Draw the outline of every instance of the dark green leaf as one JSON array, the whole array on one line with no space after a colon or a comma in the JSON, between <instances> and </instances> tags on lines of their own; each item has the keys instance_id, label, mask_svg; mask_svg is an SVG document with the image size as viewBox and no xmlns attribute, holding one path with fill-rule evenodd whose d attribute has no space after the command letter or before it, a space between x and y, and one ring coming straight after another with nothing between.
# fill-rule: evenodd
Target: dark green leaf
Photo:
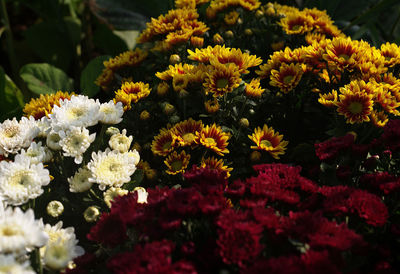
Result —
<instances>
[{"instance_id":1,"label":"dark green leaf","mask_svg":"<svg viewBox=\"0 0 400 274\"><path fill-rule=\"evenodd\" d=\"M100 56L90 61L83 71L82 72L81 79L80 83L81 93L90 97L92 97L100 91L100 87L98 86L94 83L97 78L101 73L104 67L103 62L109 59L111 57L107 55L103 55L105 56Z\"/></svg>"},{"instance_id":2,"label":"dark green leaf","mask_svg":"<svg viewBox=\"0 0 400 274\"><path fill-rule=\"evenodd\" d=\"M123 39L116 35L105 25L100 25L96 30L93 35L93 41L96 46L97 47L101 49L107 54L114 56L120 54L120 53L128 50L128 46L127 45Z\"/></svg>"},{"instance_id":3,"label":"dark green leaf","mask_svg":"<svg viewBox=\"0 0 400 274\"><path fill-rule=\"evenodd\" d=\"M67 76L67 74L61 70L51 65L46 63L40 64L28 64L22 67L20 73L22 79L26 82L29 89L33 92L37 94L51 94L56 92L60 90L65 91L72 91L73 87L73 80Z\"/></svg>"},{"instance_id":4,"label":"dark green leaf","mask_svg":"<svg viewBox=\"0 0 400 274\"><path fill-rule=\"evenodd\" d=\"M17 113L19 113L24 105L24 102L22 93L19 89L13 82L5 73L2 67L0 65L0 110L1 118L4 119L13 117Z\"/></svg>"}]
</instances>

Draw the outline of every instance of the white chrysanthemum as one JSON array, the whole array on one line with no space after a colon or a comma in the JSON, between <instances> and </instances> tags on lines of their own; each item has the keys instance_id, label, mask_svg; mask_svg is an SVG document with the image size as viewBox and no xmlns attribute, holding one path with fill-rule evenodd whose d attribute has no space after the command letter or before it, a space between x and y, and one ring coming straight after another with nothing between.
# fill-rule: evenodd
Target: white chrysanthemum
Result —
<instances>
[{"instance_id":1,"label":"white chrysanthemum","mask_svg":"<svg viewBox=\"0 0 400 274\"><path fill-rule=\"evenodd\" d=\"M0 253L17 253L22 254L35 247L40 247L46 244L49 238L40 225L39 221L35 220L33 210L29 209L24 213L20 208L16 207L15 209L9 207L4 210L0 210Z\"/></svg>"},{"instance_id":2,"label":"white chrysanthemum","mask_svg":"<svg viewBox=\"0 0 400 274\"><path fill-rule=\"evenodd\" d=\"M74 161L77 165L78 164L82 163L83 157L84 152L88 149L90 145L95 139L96 133L89 135L88 129L79 127L72 127L66 131L59 131L59 135L61 139L59 143L62 148L64 156L70 156L75 158Z\"/></svg>"},{"instance_id":3,"label":"white chrysanthemum","mask_svg":"<svg viewBox=\"0 0 400 274\"><path fill-rule=\"evenodd\" d=\"M39 134L39 130L33 117L31 116L30 118L22 117L20 121L18 121L14 117L12 121L8 119L0 124L0 154L8 156L8 154L15 154L20 151L21 148L25 148L29 146L34 138Z\"/></svg>"},{"instance_id":4,"label":"white chrysanthemum","mask_svg":"<svg viewBox=\"0 0 400 274\"><path fill-rule=\"evenodd\" d=\"M58 133L52 130L47 136L46 140L46 144L50 149L55 150L61 150L62 147L61 146L59 143L61 139Z\"/></svg>"},{"instance_id":5,"label":"white chrysanthemum","mask_svg":"<svg viewBox=\"0 0 400 274\"><path fill-rule=\"evenodd\" d=\"M75 258L84 254L83 248L77 245L78 243L73 227L62 228L63 223L60 220L56 225L52 226L48 224L44 225L44 230L49 237L49 241L45 246L40 249L40 253L44 263L45 267L55 270L61 270L67 267L68 264Z\"/></svg>"},{"instance_id":6,"label":"white chrysanthemum","mask_svg":"<svg viewBox=\"0 0 400 274\"><path fill-rule=\"evenodd\" d=\"M50 119L46 116L45 116L38 120L36 120L36 124L39 130L38 137L46 138L51 129Z\"/></svg>"},{"instance_id":7,"label":"white chrysanthemum","mask_svg":"<svg viewBox=\"0 0 400 274\"><path fill-rule=\"evenodd\" d=\"M91 188L92 184L89 180L92 174L90 170L86 168L79 168L77 172L74 175L74 176L67 179L69 183L69 190L72 192L83 192L88 190Z\"/></svg>"},{"instance_id":8,"label":"white chrysanthemum","mask_svg":"<svg viewBox=\"0 0 400 274\"><path fill-rule=\"evenodd\" d=\"M52 114L49 115L51 122L52 128L56 131L62 130L66 130L73 126L78 127L87 127L92 126L98 123L99 117L100 102L82 95L73 95L70 100L60 100L60 106L55 105L52 110Z\"/></svg>"},{"instance_id":9,"label":"white chrysanthemum","mask_svg":"<svg viewBox=\"0 0 400 274\"><path fill-rule=\"evenodd\" d=\"M109 208L111 208L111 203L116 197L121 196L128 194L129 191L124 189L111 187L106 191L103 194L105 203L106 203Z\"/></svg>"},{"instance_id":10,"label":"white chrysanthemum","mask_svg":"<svg viewBox=\"0 0 400 274\"><path fill-rule=\"evenodd\" d=\"M98 183L101 190L105 190L106 186L121 187L125 183L130 182L130 176L135 172L136 168L136 157L127 152L128 153L121 153L115 150L111 151L108 147L104 152L99 151L98 153L92 152L92 160L88 163L88 167L91 171L92 175L88 180L92 182Z\"/></svg>"},{"instance_id":11,"label":"white chrysanthemum","mask_svg":"<svg viewBox=\"0 0 400 274\"><path fill-rule=\"evenodd\" d=\"M134 164L136 165L138 164L140 160L140 156L137 150L135 149L133 150L131 150L127 152L128 155L134 158Z\"/></svg>"},{"instance_id":12,"label":"white chrysanthemum","mask_svg":"<svg viewBox=\"0 0 400 274\"><path fill-rule=\"evenodd\" d=\"M41 195L43 192L42 186L49 184L50 180L49 170L45 169L42 163L36 164L30 164L30 158L22 155L16 155L14 162L0 161L0 196L7 204L14 205L20 205L26 203L29 199L33 199Z\"/></svg>"},{"instance_id":13,"label":"white chrysanthemum","mask_svg":"<svg viewBox=\"0 0 400 274\"><path fill-rule=\"evenodd\" d=\"M23 149L22 149L20 154L29 158L31 164L35 164L47 162L52 159L52 154L50 150L46 147L42 146L42 142L37 143L33 141L27 150Z\"/></svg>"},{"instance_id":14,"label":"white chrysanthemum","mask_svg":"<svg viewBox=\"0 0 400 274\"><path fill-rule=\"evenodd\" d=\"M147 203L148 193L145 188L141 187L135 187L133 191L136 191L138 196L137 201L139 203Z\"/></svg>"},{"instance_id":15,"label":"white chrysanthemum","mask_svg":"<svg viewBox=\"0 0 400 274\"><path fill-rule=\"evenodd\" d=\"M18 262L12 254L6 255L0 254L0 273L9 274L35 274L35 273L30 266L30 265L29 261L19 262Z\"/></svg>"},{"instance_id":16,"label":"white chrysanthemum","mask_svg":"<svg viewBox=\"0 0 400 274\"><path fill-rule=\"evenodd\" d=\"M100 116L99 121L104 124L117 124L121 122L122 121L122 117L124 113L123 106L122 102L120 102L114 103L113 100L112 100L107 103L104 103L100 105Z\"/></svg>"},{"instance_id":17,"label":"white chrysanthemum","mask_svg":"<svg viewBox=\"0 0 400 274\"><path fill-rule=\"evenodd\" d=\"M116 150L117 150L122 153L127 152L128 152L129 149L131 145L133 138L133 136L126 136L127 131L125 130L127 129L123 129L122 133L119 133L112 135L109 141L109 145L111 149Z\"/></svg>"},{"instance_id":18,"label":"white chrysanthemum","mask_svg":"<svg viewBox=\"0 0 400 274\"><path fill-rule=\"evenodd\" d=\"M64 211L64 207L62 203L60 201L54 200L50 202L49 202L46 208L47 214L55 218L60 216L63 212Z\"/></svg>"}]
</instances>

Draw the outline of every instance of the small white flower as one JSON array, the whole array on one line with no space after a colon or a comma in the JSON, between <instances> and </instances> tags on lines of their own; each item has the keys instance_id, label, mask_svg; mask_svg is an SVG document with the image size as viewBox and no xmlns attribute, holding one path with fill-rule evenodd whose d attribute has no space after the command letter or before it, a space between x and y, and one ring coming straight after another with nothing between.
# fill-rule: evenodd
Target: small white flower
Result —
<instances>
[{"instance_id":1,"label":"small white flower","mask_svg":"<svg viewBox=\"0 0 400 274\"><path fill-rule=\"evenodd\" d=\"M133 150L131 150L126 153L129 155L129 156L134 158L134 164L136 165L138 164L140 160L140 156L137 150L135 149Z\"/></svg>"},{"instance_id":2,"label":"small white flower","mask_svg":"<svg viewBox=\"0 0 400 274\"><path fill-rule=\"evenodd\" d=\"M40 247L46 244L49 238L40 225L39 221L35 220L33 210L29 209L24 213L20 208L16 207L15 209L9 207L4 210L0 210L0 253L15 253L24 254L26 251L35 247Z\"/></svg>"},{"instance_id":3,"label":"small white flower","mask_svg":"<svg viewBox=\"0 0 400 274\"><path fill-rule=\"evenodd\" d=\"M112 135L109 141L109 145L111 149L116 150L117 150L122 153L128 151L131 145L133 138L133 136L126 136L127 131L125 130L127 129L123 129L122 133L119 133Z\"/></svg>"},{"instance_id":4,"label":"small white flower","mask_svg":"<svg viewBox=\"0 0 400 274\"><path fill-rule=\"evenodd\" d=\"M0 254L0 273L9 274L35 274L35 273L30 266L30 264L28 260L23 262L18 262L12 254L6 255Z\"/></svg>"},{"instance_id":5,"label":"small white flower","mask_svg":"<svg viewBox=\"0 0 400 274\"><path fill-rule=\"evenodd\" d=\"M144 189L146 188L140 187L135 187L133 191L136 191L138 196L137 201L139 203L147 203L148 192Z\"/></svg>"},{"instance_id":6,"label":"small white flower","mask_svg":"<svg viewBox=\"0 0 400 274\"><path fill-rule=\"evenodd\" d=\"M104 124L117 124L121 122L123 114L124 114L123 105L121 102L114 103L113 100L112 100L107 103L104 103L100 105L100 116L99 121Z\"/></svg>"},{"instance_id":7,"label":"small white flower","mask_svg":"<svg viewBox=\"0 0 400 274\"><path fill-rule=\"evenodd\" d=\"M73 227L62 228L63 225L62 220L53 226L47 224L43 226L45 233L47 233L49 240L47 244L39 250L44 262L45 267L55 270L61 270L67 267L68 264L75 258L84 254L83 248L77 245L78 243Z\"/></svg>"},{"instance_id":8,"label":"small white flower","mask_svg":"<svg viewBox=\"0 0 400 274\"><path fill-rule=\"evenodd\" d=\"M46 208L47 214L55 218L59 216L63 213L64 209L64 208L63 204L60 201L54 200L50 202L49 202Z\"/></svg>"},{"instance_id":9,"label":"small white flower","mask_svg":"<svg viewBox=\"0 0 400 274\"><path fill-rule=\"evenodd\" d=\"M115 127L111 126L107 128L106 133L107 135L112 136L112 135L120 133L119 129Z\"/></svg>"},{"instance_id":10,"label":"small white flower","mask_svg":"<svg viewBox=\"0 0 400 274\"><path fill-rule=\"evenodd\" d=\"M30 164L30 158L22 155L16 155L14 162L0 161L0 196L7 204L14 205L20 205L26 203L29 199L33 199L41 195L43 192L42 186L49 184L50 180L49 170L45 169L42 163L36 164Z\"/></svg>"},{"instance_id":11,"label":"small white flower","mask_svg":"<svg viewBox=\"0 0 400 274\"><path fill-rule=\"evenodd\" d=\"M62 148L60 144L59 143L61 139L58 133L52 130L47 136L46 140L46 144L50 149L55 150L60 150Z\"/></svg>"},{"instance_id":12,"label":"small white flower","mask_svg":"<svg viewBox=\"0 0 400 274\"><path fill-rule=\"evenodd\" d=\"M100 102L82 95L73 95L70 100L66 99L64 100L60 100L60 106L54 105L52 112L49 116L51 121L52 128L56 131L62 130L66 130L73 126L78 127L87 127L95 125L98 123L100 114L99 112L100 106Z\"/></svg>"},{"instance_id":13,"label":"small white flower","mask_svg":"<svg viewBox=\"0 0 400 274\"><path fill-rule=\"evenodd\" d=\"M109 208L111 208L111 203L116 197L121 196L128 194L129 191L124 189L111 187L106 191L103 194L105 203L106 203Z\"/></svg>"},{"instance_id":14,"label":"small white flower","mask_svg":"<svg viewBox=\"0 0 400 274\"><path fill-rule=\"evenodd\" d=\"M90 170L86 168L79 168L77 172L76 172L74 176L67 179L69 183L69 190L72 192L83 192L88 190L91 188L92 184L89 180L92 174Z\"/></svg>"},{"instance_id":15,"label":"small white flower","mask_svg":"<svg viewBox=\"0 0 400 274\"><path fill-rule=\"evenodd\" d=\"M52 157L52 153L51 152L47 147L43 147L41 142L37 143L33 141L27 150L23 149L22 150L20 154L29 158L31 164L35 164L42 163L49 161Z\"/></svg>"},{"instance_id":16,"label":"small white flower","mask_svg":"<svg viewBox=\"0 0 400 274\"><path fill-rule=\"evenodd\" d=\"M67 131L59 131L59 135L61 139L58 144L62 147L64 157L65 156L70 156L75 158L74 161L77 165L78 164L82 163L83 157L84 152L88 149L90 145L95 139L96 133L89 135L89 131L85 128L77 127L72 127Z\"/></svg>"},{"instance_id":17,"label":"small white flower","mask_svg":"<svg viewBox=\"0 0 400 274\"><path fill-rule=\"evenodd\" d=\"M111 151L108 147L104 152L99 151L98 153L92 152L92 160L88 163L88 167L91 171L92 175L88 180L99 184L99 189L104 190L108 186L121 187L125 183L129 182L131 178L129 177L136 171L136 157L127 152L128 153L121 153L115 150Z\"/></svg>"},{"instance_id":18,"label":"small white flower","mask_svg":"<svg viewBox=\"0 0 400 274\"><path fill-rule=\"evenodd\" d=\"M15 117L13 120L6 119L3 123L0 124L0 154L7 156L10 154L14 154L18 153L21 148L25 148L29 146L34 138L39 134L39 130L33 117L31 116L30 118L22 117L20 121L17 121Z\"/></svg>"},{"instance_id":19,"label":"small white flower","mask_svg":"<svg viewBox=\"0 0 400 274\"><path fill-rule=\"evenodd\" d=\"M47 116L45 116L38 120L36 120L36 124L39 130L38 137L46 138L51 129L50 120Z\"/></svg>"}]
</instances>

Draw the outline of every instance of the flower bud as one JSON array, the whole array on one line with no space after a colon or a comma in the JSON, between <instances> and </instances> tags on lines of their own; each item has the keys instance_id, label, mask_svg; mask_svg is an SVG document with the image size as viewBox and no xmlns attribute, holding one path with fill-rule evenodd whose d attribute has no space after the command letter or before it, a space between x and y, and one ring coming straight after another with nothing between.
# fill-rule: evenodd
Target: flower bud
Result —
<instances>
[{"instance_id":1,"label":"flower bud","mask_svg":"<svg viewBox=\"0 0 400 274\"><path fill-rule=\"evenodd\" d=\"M167 94L168 90L169 90L169 86L168 83L163 81L164 82L159 83L157 87L157 95L161 97Z\"/></svg>"},{"instance_id":2,"label":"flower bud","mask_svg":"<svg viewBox=\"0 0 400 274\"><path fill-rule=\"evenodd\" d=\"M180 121L180 117L176 115L172 115L169 120L170 123L175 124L179 122Z\"/></svg>"},{"instance_id":3,"label":"flower bud","mask_svg":"<svg viewBox=\"0 0 400 274\"><path fill-rule=\"evenodd\" d=\"M146 110L145 110L141 112L140 115L140 119L144 121L148 120L150 117L150 113Z\"/></svg>"},{"instance_id":4,"label":"flower bud","mask_svg":"<svg viewBox=\"0 0 400 274\"><path fill-rule=\"evenodd\" d=\"M163 107L163 110L164 114L168 115L172 114L175 110L175 107L172 105L168 103L165 103Z\"/></svg>"},{"instance_id":5,"label":"flower bud","mask_svg":"<svg viewBox=\"0 0 400 274\"><path fill-rule=\"evenodd\" d=\"M140 187L135 187L133 191L136 191L138 196L137 201L139 203L147 203L148 192L144 189L146 188Z\"/></svg>"},{"instance_id":6,"label":"flower bud","mask_svg":"<svg viewBox=\"0 0 400 274\"><path fill-rule=\"evenodd\" d=\"M229 30L225 32L225 37L229 39L232 39L234 37L234 33L230 30Z\"/></svg>"},{"instance_id":7,"label":"flower bud","mask_svg":"<svg viewBox=\"0 0 400 274\"><path fill-rule=\"evenodd\" d=\"M279 42L271 43L271 48L275 51L281 50L284 46L284 41L277 41Z\"/></svg>"},{"instance_id":8,"label":"flower bud","mask_svg":"<svg viewBox=\"0 0 400 274\"><path fill-rule=\"evenodd\" d=\"M259 10L257 10L255 14L256 18L260 18L264 16L264 15L263 11Z\"/></svg>"},{"instance_id":9,"label":"flower bud","mask_svg":"<svg viewBox=\"0 0 400 274\"><path fill-rule=\"evenodd\" d=\"M48 215L49 215L55 218L59 216L63 213L64 209L64 207L62 203L56 200L52 200L54 201L49 202L46 208Z\"/></svg>"},{"instance_id":10,"label":"flower bud","mask_svg":"<svg viewBox=\"0 0 400 274\"><path fill-rule=\"evenodd\" d=\"M250 155L250 159L252 162L256 162L260 160L261 158L261 153L258 151L253 151Z\"/></svg>"},{"instance_id":11,"label":"flower bud","mask_svg":"<svg viewBox=\"0 0 400 274\"><path fill-rule=\"evenodd\" d=\"M180 56L176 54L172 54L169 59L170 64L176 64L180 62L181 62L181 60Z\"/></svg>"},{"instance_id":12,"label":"flower bud","mask_svg":"<svg viewBox=\"0 0 400 274\"><path fill-rule=\"evenodd\" d=\"M254 35L253 34L253 31L250 29L248 28L244 30L245 35L250 36Z\"/></svg>"},{"instance_id":13,"label":"flower bud","mask_svg":"<svg viewBox=\"0 0 400 274\"><path fill-rule=\"evenodd\" d=\"M193 36L190 38L190 42L193 47L195 47L199 48L203 47L204 43L204 38L195 36Z\"/></svg>"},{"instance_id":14,"label":"flower bud","mask_svg":"<svg viewBox=\"0 0 400 274\"><path fill-rule=\"evenodd\" d=\"M108 127L106 131L106 134L110 136L117 134L121 133L120 132L118 128L114 127Z\"/></svg>"},{"instance_id":15,"label":"flower bud","mask_svg":"<svg viewBox=\"0 0 400 274\"><path fill-rule=\"evenodd\" d=\"M224 39L223 38L220 34L216 33L213 37L213 42L216 44L222 44L224 43Z\"/></svg>"},{"instance_id":16,"label":"flower bud","mask_svg":"<svg viewBox=\"0 0 400 274\"><path fill-rule=\"evenodd\" d=\"M87 222L94 222L99 218L100 214L100 212L98 208L94 206L90 206L85 210L83 214L84 218Z\"/></svg>"},{"instance_id":17,"label":"flower bud","mask_svg":"<svg viewBox=\"0 0 400 274\"><path fill-rule=\"evenodd\" d=\"M239 125L244 128L250 127L249 126L249 122L247 118L241 118L239 122Z\"/></svg>"},{"instance_id":18,"label":"flower bud","mask_svg":"<svg viewBox=\"0 0 400 274\"><path fill-rule=\"evenodd\" d=\"M146 179L148 179L150 181L154 181L157 177L157 171L154 169L148 169L144 171L146 172L145 173Z\"/></svg>"}]
</instances>

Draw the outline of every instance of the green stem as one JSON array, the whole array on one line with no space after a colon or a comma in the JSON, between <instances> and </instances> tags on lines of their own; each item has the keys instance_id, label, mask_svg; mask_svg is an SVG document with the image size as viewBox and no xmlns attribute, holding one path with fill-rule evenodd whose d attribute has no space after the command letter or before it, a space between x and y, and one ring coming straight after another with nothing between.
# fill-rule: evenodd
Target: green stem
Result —
<instances>
[{"instance_id":1,"label":"green stem","mask_svg":"<svg viewBox=\"0 0 400 274\"><path fill-rule=\"evenodd\" d=\"M33 253L34 258L32 259L34 259L35 269L36 270L38 274L43 274L43 266L41 261L40 250L39 248L36 248Z\"/></svg>"},{"instance_id":2,"label":"green stem","mask_svg":"<svg viewBox=\"0 0 400 274\"><path fill-rule=\"evenodd\" d=\"M25 84L19 74L19 63L15 51L14 42L7 11L6 8L5 0L0 0L1 5L0 8L0 12L4 26L4 31L8 54L13 77L20 88L24 96L24 101L28 103L31 98L31 94L27 88Z\"/></svg>"}]
</instances>

